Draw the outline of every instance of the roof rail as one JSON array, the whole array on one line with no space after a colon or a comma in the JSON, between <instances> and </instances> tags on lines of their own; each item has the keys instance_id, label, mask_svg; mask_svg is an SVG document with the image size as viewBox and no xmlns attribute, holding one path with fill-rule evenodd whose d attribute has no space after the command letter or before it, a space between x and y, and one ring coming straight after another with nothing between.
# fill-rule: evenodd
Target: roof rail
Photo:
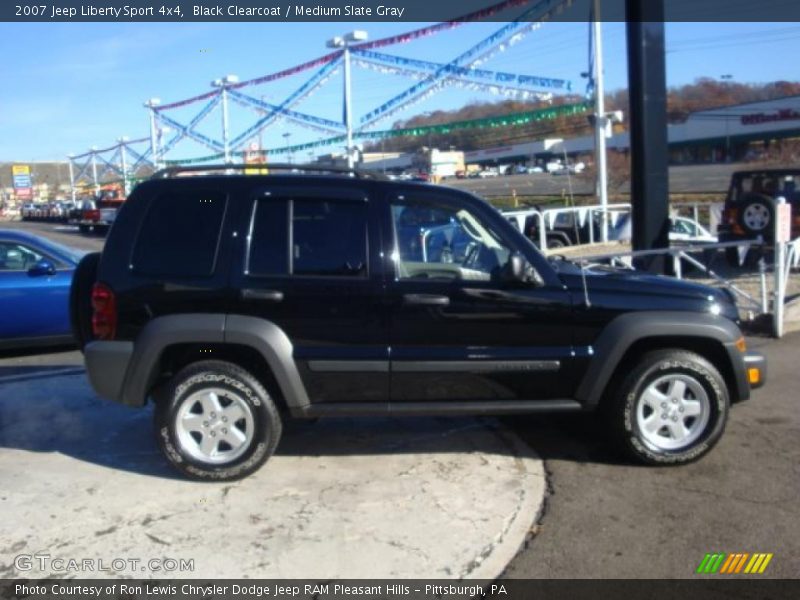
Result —
<instances>
[{"instance_id":1,"label":"roof rail","mask_svg":"<svg viewBox=\"0 0 800 600\"><path fill-rule=\"evenodd\" d=\"M233 171L242 172L246 170L255 170L268 169L271 175L273 171L304 172L329 173L347 175L363 179L388 180L386 176L381 173L352 168L283 163L263 164L223 164L172 166L159 170L151 175L150 179L162 179L195 172L204 174L210 171L220 171L224 173Z\"/></svg>"}]
</instances>

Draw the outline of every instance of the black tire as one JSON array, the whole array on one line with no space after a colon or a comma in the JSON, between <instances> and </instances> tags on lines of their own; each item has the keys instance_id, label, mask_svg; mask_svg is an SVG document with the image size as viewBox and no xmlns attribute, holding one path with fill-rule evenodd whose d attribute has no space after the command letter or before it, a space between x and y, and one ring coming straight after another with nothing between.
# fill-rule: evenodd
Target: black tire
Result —
<instances>
[{"instance_id":1,"label":"black tire","mask_svg":"<svg viewBox=\"0 0 800 600\"><path fill-rule=\"evenodd\" d=\"M85 255L78 265L73 276L70 291L70 319L73 336L81 353L87 343L93 339L92 330L92 318L91 295L93 285L96 281L98 268L101 254L96 252Z\"/></svg>"},{"instance_id":2,"label":"black tire","mask_svg":"<svg viewBox=\"0 0 800 600\"><path fill-rule=\"evenodd\" d=\"M709 361L696 353L674 349L652 351L644 355L622 380L610 397L606 415L609 420L609 429L617 443L628 456L639 462L651 465L678 465L690 463L705 455L719 440L725 428L729 411L729 396L726 384L719 372ZM670 395L658 400L659 407L655 410L650 408L651 399L645 400L645 392L660 381L669 389L671 378L695 382L686 386L689 403L697 401L698 406L704 406L707 419L701 414L694 418L684 415L689 409L677 411L684 406L674 401ZM678 422L691 433L686 444L675 447L665 447L673 443L672 427L679 427ZM644 418L653 418L654 427L661 426L658 430L648 433L641 428L639 414L640 404ZM704 405L701 397L704 392L707 401ZM653 442L653 437L663 441ZM692 394L694 388L699 395Z\"/></svg>"},{"instance_id":3,"label":"black tire","mask_svg":"<svg viewBox=\"0 0 800 600\"><path fill-rule=\"evenodd\" d=\"M83 224L79 224L79 231L80 233L85 235L89 233L91 228L87 225Z\"/></svg>"},{"instance_id":4,"label":"black tire","mask_svg":"<svg viewBox=\"0 0 800 600\"><path fill-rule=\"evenodd\" d=\"M282 433L282 424L278 409L263 385L251 374L235 364L222 361L201 361L185 367L157 392L154 420L157 443L171 465L190 478L208 481L231 481L246 477L261 467L274 452ZM218 463L198 456L203 453L200 447L206 433L179 431L179 421L189 408L189 402L202 412L191 412L207 418L201 426L209 429L211 436L216 431L225 432L224 411L235 405L244 413L249 411L250 422L245 424L244 417L236 421L239 432L247 437L239 454ZM204 390L221 389L220 400L222 411L214 417L199 405L200 401L192 402L191 397L199 398ZM238 450L227 444L221 434L213 450L226 452L225 445L232 451ZM233 423L226 425L233 428Z\"/></svg>"},{"instance_id":5,"label":"black tire","mask_svg":"<svg viewBox=\"0 0 800 600\"><path fill-rule=\"evenodd\" d=\"M568 246L564 239L560 237L547 237L547 246L548 250L557 249L563 248Z\"/></svg>"},{"instance_id":6,"label":"black tire","mask_svg":"<svg viewBox=\"0 0 800 600\"><path fill-rule=\"evenodd\" d=\"M739 224L748 235L754 237L761 235L766 240L773 238L774 228L775 210L773 200L768 196L761 194L748 194L740 200L739 207L738 218Z\"/></svg>"}]
</instances>

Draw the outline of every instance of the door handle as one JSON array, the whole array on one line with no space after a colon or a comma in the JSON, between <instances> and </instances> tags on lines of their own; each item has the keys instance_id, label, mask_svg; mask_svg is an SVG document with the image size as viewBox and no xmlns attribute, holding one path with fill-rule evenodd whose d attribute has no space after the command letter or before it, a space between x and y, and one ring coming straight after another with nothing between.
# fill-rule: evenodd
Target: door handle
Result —
<instances>
[{"instance_id":1,"label":"door handle","mask_svg":"<svg viewBox=\"0 0 800 600\"><path fill-rule=\"evenodd\" d=\"M447 306L450 304L450 300L449 296L429 294L404 294L403 299L405 305L432 306Z\"/></svg>"},{"instance_id":2,"label":"door handle","mask_svg":"<svg viewBox=\"0 0 800 600\"><path fill-rule=\"evenodd\" d=\"M283 292L275 290L257 289L243 289L241 293L242 298L246 300L258 300L274 302L280 302L283 300L284 296Z\"/></svg>"}]
</instances>

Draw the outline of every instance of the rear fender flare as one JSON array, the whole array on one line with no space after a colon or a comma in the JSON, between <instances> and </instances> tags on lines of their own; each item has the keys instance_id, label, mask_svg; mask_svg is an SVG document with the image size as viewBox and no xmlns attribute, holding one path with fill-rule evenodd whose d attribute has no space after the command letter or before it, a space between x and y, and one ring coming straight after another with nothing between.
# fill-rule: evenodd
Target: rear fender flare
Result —
<instances>
[{"instance_id":1,"label":"rear fender flare","mask_svg":"<svg viewBox=\"0 0 800 600\"><path fill-rule=\"evenodd\" d=\"M284 331L274 323L260 318L235 315L197 313L159 317L147 324L136 340L135 349L125 376L123 387L123 403L132 406L142 406L159 378L158 365L165 350L171 346L188 343L237 344L253 348L265 359L273 374L288 406L293 412L302 410L309 406L310 402L293 358L293 346Z\"/></svg>"}]
</instances>

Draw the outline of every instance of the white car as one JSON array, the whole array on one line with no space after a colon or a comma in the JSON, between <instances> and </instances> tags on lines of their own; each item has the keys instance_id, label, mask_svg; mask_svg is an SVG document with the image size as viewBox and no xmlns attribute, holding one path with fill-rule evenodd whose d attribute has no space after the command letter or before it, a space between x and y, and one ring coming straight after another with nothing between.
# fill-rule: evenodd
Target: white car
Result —
<instances>
[{"instance_id":1,"label":"white car","mask_svg":"<svg viewBox=\"0 0 800 600\"><path fill-rule=\"evenodd\" d=\"M716 243L718 238L712 234L696 221L690 218L678 216L674 216L670 218L669 242L674 242L697 243ZM616 241L631 242L631 217L629 213L620 216L619 220L609 232L609 238Z\"/></svg>"},{"instance_id":2,"label":"white car","mask_svg":"<svg viewBox=\"0 0 800 600\"><path fill-rule=\"evenodd\" d=\"M699 243L715 243L719 240L695 220L685 217L675 216L670 219L669 241L677 241Z\"/></svg>"},{"instance_id":3,"label":"white car","mask_svg":"<svg viewBox=\"0 0 800 600\"><path fill-rule=\"evenodd\" d=\"M491 170L483 170L478 173L478 177L482 179L498 177L498 175L497 171Z\"/></svg>"}]
</instances>

